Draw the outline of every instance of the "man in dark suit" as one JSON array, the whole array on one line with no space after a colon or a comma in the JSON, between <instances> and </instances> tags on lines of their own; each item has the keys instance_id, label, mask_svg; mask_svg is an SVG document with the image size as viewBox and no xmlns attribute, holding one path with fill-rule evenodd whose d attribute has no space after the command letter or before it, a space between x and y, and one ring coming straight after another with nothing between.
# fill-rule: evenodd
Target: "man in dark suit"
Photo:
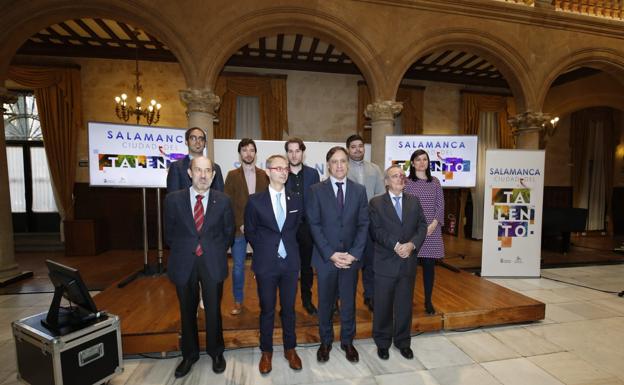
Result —
<instances>
[{"instance_id":1,"label":"man in dark suit","mask_svg":"<svg viewBox=\"0 0 624 385\"><path fill-rule=\"evenodd\" d=\"M253 248L252 269L255 273L260 307L260 347L262 355L259 365L259 373L266 374L272 370L273 334L277 291L279 290L281 309L280 314L283 333L284 355L292 369L301 370L302 366L301 361L296 352L295 315L295 303L298 275L300 267L299 249L296 237L302 214L301 200L292 197L285 188L289 168L286 158L281 155L273 155L266 160L267 175L270 181L268 189L250 196L245 209L245 236Z\"/></svg>"},{"instance_id":2,"label":"man in dark suit","mask_svg":"<svg viewBox=\"0 0 624 385\"><path fill-rule=\"evenodd\" d=\"M245 270L245 262L247 254L247 240L245 239L244 218L244 212L249 196L254 193L261 192L266 190L269 182L266 172L256 166L257 149L254 140L250 138L242 138L238 145L238 151L242 165L239 168L229 171L226 177L224 192L229 196L232 201L232 206L234 211L236 230L234 241L231 247L231 253L233 262L232 275L232 288L234 300L234 306L230 312L233 316L241 313L244 296Z\"/></svg>"},{"instance_id":3,"label":"man in dark suit","mask_svg":"<svg viewBox=\"0 0 624 385\"><path fill-rule=\"evenodd\" d=\"M188 148L188 155L181 159L170 164L167 179L167 193L183 189L188 189L191 185L191 179L188 174L190 160L195 157L203 156L206 140L205 132L200 127L195 127L188 129L185 133L185 143ZM221 169L218 164L214 163L214 167L215 175L212 182L211 189L217 190L222 192L224 189L224 183Z\"/></svg>"},{"instance_id":4,"label":"man in dark suit","mask_svg":"<svg viewBox=\"0 0 624 385\"><path fill-rule=\"evenodd\" d=\"M306 203L306 212L314 242L312 264L316 268L319 304L319 330L321 345L317 352L317 360L324 363L328 360L334 336L332 322L333 308L337 295L340 299L341 346L350 362L359 362L359 355L352 343L356 331L355 314L355 298L358 275L358 271L366 244L369 225L367 199L365 187L347 179L348 165L348 154L345 148L336 145L328 151L326 158L329 175L328 179L311 187L310 196Z\"/></svg>"},{"instance_id":5,"label":"man in dark suit","mask_svg":"<svg viewBox=\"0 0 624 385\"><path fill-rule=\"evenodd\" d=\"M424 240L427 230L427 223L421 206L417 197L402 192L405 186L405 175L401 167L395 165L388 168L385 173L385 181L389 192L372 198L369 205L371 234L374 240L374 304L373 337L378 349L378 356L382 359L389 359L389 348L392 343L399 349L402 356L408 359L413 359L413 353L410 347L411 341L412 304L417 265L416 252Z\"/></svg>"},{"instance_id":6,"label":"man in dark suit","mask_svg":"<svg viewBox=\"0 0 624 385\"><path fill-rule=\"evenodd\" d=\"M313 248L313 242L308 222L305 216L305 203L306 199L309 194L309 188L320 181L318 172L314 169L303 164L304 151L306 147L303 141L299 138L292 138L285 142L285 149L289 164L290 170L286 184L287 191L294 196L302 200L304 209L302 217L302 221L298 229L297 238L299 245L299 253L301 261L300 280L300 295L304 309L311 315L317 314L317 310L312 301L311 291L313 282L313 270L311 264L311 259Z\"/></svg>"},{"instance_id":7,"label":"man in dark suit","mask_svg":"<svg viewBox=\"0 0 624 385\"><path fill-rule=\"evenodd\" d=\"M175 371L175 378L184 377L199 358L199 348L197 322L197 312L200 288L204 304L206 336L206 350L213 360L213 372L218 373L224 372L226 364L223 356L224 344L222 329L221 306L223 283L228 273L226 252L233 240L235 228L230 199L223 193L209 188L215 174L212 161L204 157L196 157L191 160L191 165L188 174L193 182L190 188L176 191L167 195L165 201L165 233L166 241L171 250L168 260L168 276L175 285L180 308L181 322L181 347L183 359Z\"/></svg>"}]
</instances>

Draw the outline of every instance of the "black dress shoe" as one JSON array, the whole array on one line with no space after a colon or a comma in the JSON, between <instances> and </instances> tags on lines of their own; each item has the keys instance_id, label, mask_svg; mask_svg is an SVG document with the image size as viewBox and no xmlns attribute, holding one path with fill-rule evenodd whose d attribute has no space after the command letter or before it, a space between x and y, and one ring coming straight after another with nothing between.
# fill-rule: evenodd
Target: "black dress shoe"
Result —
<instances>
[{"instance_id":1,"label":"black dress shoe","mask_svg":"<svg viewBox=\"0 0 624 385\"><path fill-rule=\"evenodd\" d=\"M212 366L213 372L217 373L221 373L225 371L226 366L226 362L224 358L223 354L220 354L212 358L213 362Z\"/></svg>"},{"instance_id":2,"label":"black dress shoe","mask_svg":"<svg viewBox=\"0 0 624 385\"><path fill-rule=\"evenodd\" d=\"M379 348L378 346L377 353L379 358L383 360L388 360L389 358L389 349L385 348Z\"/></svg>"},{"instance_id":3,"label":"black dress shoe","mask_svg":"<svg viewBox=\"0 0 624 385\"><path fill-rule=\"evenodd\" d=\"M407 348L401 348L399 349L402 356L407 359L413 359L414 356L413 353L412 349L409 347L405 347Z\"/></svg>"},{"instance_id":4,"label":"black dress shoe","mask_svg":"<svg viewBox=\"0 0 624 385\"><path fill-rule=\"evenodd\" d=\"M359 355L357 351L353 345L351 344L342 344L341 347L345 352L345 357L346 355L347 360L353 363L357 363L359 360Z\"/></svg>"},{"instance_id":5,"label":"black dress shoe","mask_svg":"<svg viewBox=\"0 0 624 385\"><path fill-rule=\"evenodd\" d=\"M332 344L321 344L317 352L317 361L320 362L327 362L329 359L329 354L332 348Z\"/></svg>"},{"instance_id":6,"label":"black dress shoe","mask_svg":"<svg viewBox=\"0 0 624 385\"><path fill-rule=\"evenodd\" d=\"M364 303L368 308L371 313L375 311L374 310L373 299L371 298L365 298L364 301Z\"/></svg>"},{"instance_id":7,"label":"black dress shoe","mask_svg":"<svg viewBox=\"0 0 624 385\"><path fill-rule=\"evenodd\" d=\"M429 303L425 303L425 309L426 313L430 315L434 315L435 313L435 309L431 302L427 302Z\"/></svg>"},{"instance_id":8,"label":"black dress shoe","mask_svg":"<svg viewBox=\"0 0 624 385\"><path fill-rule=\"evenodd\" d=\"M175 378L179 378L183 377L187 374L188 374L191 369L193 365L198 359L188 359L184 358L181 362L176 368L174 374Z\"/></svg>"},{"instance_id":9,"label":"black dress shoe","mask_svg":"<svg viewBox=\"0 0 624 385\"><path fill-rule=\"evenodd\" d=\"M306 311L309 315L317 315L317 308L309 301L305 302L303 302L303 306Z\"/></svg>"}]
</instances>

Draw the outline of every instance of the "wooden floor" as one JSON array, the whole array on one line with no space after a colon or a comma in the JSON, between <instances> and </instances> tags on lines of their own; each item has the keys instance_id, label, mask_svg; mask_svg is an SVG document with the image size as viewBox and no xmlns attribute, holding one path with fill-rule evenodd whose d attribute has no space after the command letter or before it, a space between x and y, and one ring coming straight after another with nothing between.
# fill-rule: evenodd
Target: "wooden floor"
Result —
<instances>
[{"instance_id":1,"label":"wooden floor","mask_svg":"<svg viewBox=\"0 0 624 385\"><path fill-rule=\"evenodd\" d=\"M438 314L429 317L423 312L422 281L418 279L414 301L413 332L422 332L465 328L540 320L544 318L545 310L544 304L463 271L456 272L437 266L433 300ZM165 275L139 279L121 289L113 285L94 297L98 308L120 316L122 321L121 327L124 354L178 351L179 311L174 287ZM232 305L231 282L228 278L225 283L222 307L225 344L227 348L257 346L259 339L258 321L259 309L255 283L247 265L248 274L245 286L245 300L242 314L233 317L229 312ZM297 299L297 339L300 344L319 342L317 318L306 313ZM356 316L357 326L357 338L371 338L372 324L371 313L362 305L361 282L358 292ZM275 344L281 344L281 330L276 319ZM339 321L335 318L335 333L339 335ZM203 316L199 316L199 329L203 331ZM199 340L204 340L202 332Z\"/></svg>"}]
</instances>

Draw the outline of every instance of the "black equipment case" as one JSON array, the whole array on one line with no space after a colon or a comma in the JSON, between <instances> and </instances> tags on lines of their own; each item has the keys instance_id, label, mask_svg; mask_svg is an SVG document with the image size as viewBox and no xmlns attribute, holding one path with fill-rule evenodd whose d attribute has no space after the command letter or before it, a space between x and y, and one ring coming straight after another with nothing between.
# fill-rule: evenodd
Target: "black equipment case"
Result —
<instances>
[{"instance_id":1,"label":"black equipment case","mask_svg":"<svg viewBox=\"0 0 624 385\"><path fill-rule=\"evenodd\" d=\"M116 315L105 314L83 326L57 333L51 331L42 325L41 321L46 319L47 313L41 313L12 323L12 327L16 348L18 372L18 379L30 385L83 385L102 384L123 371L120 325L119 319Z\"/></svg>"}]
</instances>

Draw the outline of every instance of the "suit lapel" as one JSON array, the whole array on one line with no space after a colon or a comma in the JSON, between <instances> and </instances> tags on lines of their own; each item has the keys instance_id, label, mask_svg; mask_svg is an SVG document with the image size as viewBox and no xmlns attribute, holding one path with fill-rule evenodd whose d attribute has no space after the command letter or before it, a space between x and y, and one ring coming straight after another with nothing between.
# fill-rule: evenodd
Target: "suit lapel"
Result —
<instances>
[{"instance_id":1,"label":"suit lapel","mask_svg":"<svg viewBox=\"0 0 624 385\"><path fill-rule=\"evenodd\" d=\"M280 231L272 204L273 204L269 190L267 188L266 192L263 192L261 197L262 201L260 203L260 208L263 209L268 210L266 214L270 216L273 219L272 222L274 228L277 232L281 232Z\"/></svg>"},{"instance_id":2,"label":"suit lapel","mask_svg":"<svg viewBox=\"0 0 624 385\"><path fill-rule=\"evenodd\" d=\"M334 202L335 211L337 214L338 210L337 201L336 196L333 189L332 183L330 178L328 178L323 182L325 185L325 191L326 199L330 199L330 201Z\"/></svg>"},{"instance_id":3,"label":"suit lapel","mask_svg":"<svg viewBox=\"0 0 624 385\"><path fill-rule=\"evenodd\" d=\"M197 232L195 225L194 218L194 208L191 204L190 197L190 192L186 192L188 193L179 195L184 198L181 204L183 211L189 214L183 216L185 221L187 226L188 226L195 232Z\"/></svg>"}]
</instances>

